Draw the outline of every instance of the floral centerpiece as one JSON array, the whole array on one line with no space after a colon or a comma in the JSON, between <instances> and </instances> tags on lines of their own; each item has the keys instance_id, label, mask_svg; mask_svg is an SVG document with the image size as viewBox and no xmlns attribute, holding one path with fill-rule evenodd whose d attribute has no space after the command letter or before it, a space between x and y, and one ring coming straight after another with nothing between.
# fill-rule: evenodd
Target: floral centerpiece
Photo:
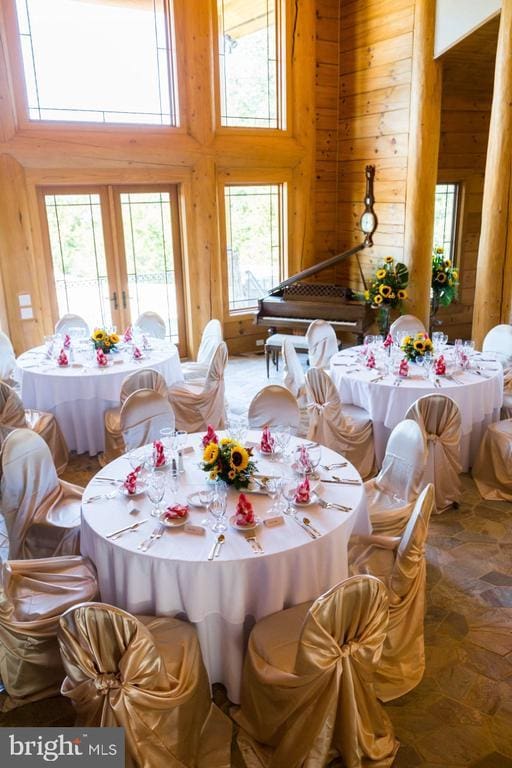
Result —
<instances>
[{"instance_id":1,"label":"floral centerpiece","mask_svg":"<svg viewBox=\"0 0 512 768\"><path fill-rule=\"evenodd\" d=\"M409 274L406 265L400 262L396 262L392 256L386 256L376 270L373 278L362 295L365 302L378 309L377 322L380 332L384 335L389 331L390 313L391 308L400 308L403 300L407 299L407 289Z\"/></svg>"},{"instance_id":2,"label":"floral centerpiece","mask_svg":"<svg viewBox=\"0 0 512 768\"><path fill-rule=\"evenodd\" d=\"M404 337L401 344L401 348L406 358L410 361L415 361L426 354L432 354L433 350L433 344L427 333L420 332L412 336L409 335Z\"/></svg>"},{"instance_id":3,"label":"floral centerpiece","mask_svg":"<svg viewBox=\"0 0 512 768\"><path fill-rule=\"evenodd\" d=\"M91 338L94 344L95 350L101 349L106 354L108 354L115 349L120 340L119 336L115 333L108 334L103 328L95 328Z\"/></svg>"},{"instance_id":4,"label":"floral centerpiece","mask_svg":"<svg viewBox=\"0 0 512 768\"><path fill-rule=\"evenodd\" d=\"M445 258L443 247L435 247L433 251L432 261L431 301L432 305L431 316L435 316L440 306L449 306L453 301L457 299L458 279L458 271L454 268L450 259Z\"/></svg>"},{"instance_id":5,"label":"floral centerpiece","mask_svg":"<svg viewBox=\"0 0 512 768\"><path fill-rule=\"evenodd\" d=\"M248 487L256 467L252 459L252 449L245 447L237 441L228 437L218 440L216 435L213 431L209 433L210 440L204 446L202 466L203 470L209 473L210 479L214 480L218 479L222 480L238 489Z\"/></svg>"}]
</instances>

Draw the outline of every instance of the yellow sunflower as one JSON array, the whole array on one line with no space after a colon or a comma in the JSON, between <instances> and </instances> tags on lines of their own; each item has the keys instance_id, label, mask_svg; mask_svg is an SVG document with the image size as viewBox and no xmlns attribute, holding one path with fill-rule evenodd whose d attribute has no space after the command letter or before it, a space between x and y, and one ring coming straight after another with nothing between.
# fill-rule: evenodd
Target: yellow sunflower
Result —
<instances>
[{"instance_id":1,"label":"yellow sunflower","mask_svg":"<svg viewBox=\"0 0 512 768\"><path fill-rule=\"evenodd\" d=\"M384 268L380 268L382 269L377 270L376 274L376 278L380 280L381 279L383 279L386 275L387 274L385 269Z\"/></svg>"},{"instance_id":2,"label":"yellow sunflower","mask_svg":"<svg viewBox=\"0 0 512 768\"><path fill-rule=\"evenodd\" d=\"M386 285L381 285L379 289L381 295L385 298L389 297L392 292L392 288L390 286Z\"/></svg>"},{"instance_id":3,"label":"yellow sunflower","mask_svg":"<svg viewBox=\"0 0 512 768\"><path fill-rule=\"evenodd\" d=\"M389 296L390 299L395 299L396 297L396 295L393 291Z\"/></svg>"},{"instance_id":4,"label":"yellow sunflower","mask_svg":"<svg viewBox=\"0 0 512 768\"><path fill-rule=\"evenodd\" d=\"M435 253L438 254L443 254L444 252L444 248L442 247L438 247L435 249Z\"/></svg>"},{"instance_id":5,"label":"yellow sunflower","mask_svg":"<svg viewBox=\"0 0 512 768\"><path fill-rule=\"evenodd\" d=\"M114 333L109 336L109 340L112 345L118 344L120 339L119 336L115 333Z\"/></svg>"},{"instance_id":6,"label":"yellow sunflower","mask_svg":"<svg viewBox=\"0 0 512 768\"><path fill-rule=\"evenodd\" d=\"M433 349L433 345L430 339L429 339L425 341L425 351L432 351Z\"/></svg>"},{"instance_id":7,"label":"yellow sunflower","mask_svg":"<svg viewBox=\"0 0 512 768\"><path fill-rule=\"evenodd\" d=\"M370 294L369 290L365 290L364 293L364 297L365 301L368 301L370 298Z\"/></svg>"},{"instance_id":8,"label":"yellow sunflower","mask_svg":"<svg viewBox=\"0 0 512 768\"><path fill-rule=\"evenodd\" d=\"M246 449L242 446L236 445L231 452L230 464L231 468L237 472L243 471L247 466L249 462L249 455Z\"/></svg>"},{"instance_id":9,"label":"yellow sunflower","mask_svg":"<svg viewBox=\"0 0 512 768\"><path fill-rule=\"evenodd\" d=\"M459 279L458 278L458 271L456 270L452 270L452 278L455 280Z\"/></svg>"},{"instance_id":10,"label":"yellow sunflower","mask_svg":"<svg viewBox=\"0 0 512 768\"><path fill-rule=\"evenodd\" d=\"M216 480L218 473L218 467L216 466L210 471L209 475L209 479L214 480Z\"/></svg>"},{"instance_id":11,"label":"yellow sunflower","mask_svg":"<svg viewBox=\"0 0 512 768\"><path fill-rule=\"evenodd\" d=\"M95 330L92 337L94 341L100 342L105 340L106 336L105 332L101 329L97 329L96 332Z\"/></svg>"},{"instance_id":12,"label":"yellow sunflower","mask_svg":"<svg viewBox=\"0 0 512 768\"><path fill-rule=\"evenodd\" d=\"M444 272L439 272L436 274L436 278L435 278L438 283L444 283L446 280L446 276Z\"/></svg>"},{"instance_id":13,"label":"yellow sunflower","mask_svg":"<svg viewBox=\"0 0 512 768\"><path fill-rule=\"evenodd\" d=\"M383 302L383 297L380 295L378 294L374 297L373 302L374 304L379 305Z\"/></svg>"},{"instance_id":14,"label":"yellow sunflower","mask_svg":"<svg viewBox=\"0 0 512 768\"><path fill-rule=\"evenodd\" d=\"M219 448L217 444L211 441L205 448L203 455L203 459L206 464L210 464L216 461L218 457L219 453Z\"/></svg>"},{"instance_id":15,"label":"yellow sunflower","mask_svg":"<svg viewBox=\"0 0 512 768\"><path fill-rule=\"evenodd\" d=\"M407 291L403 289L400 289L398 292L398 297L400 300L404 300L407 299Z\"/></svg>"},{"instance_id":16,"label":"yellow sunflower","mask_svg":"<svg viewBox=\"0 0 512 768\"><path fill-rule=\"evenodd\" d=\"M412 343L412 339L409 335L405 337L402 342L402 346L404 346L408 345Z\"/></svg>"},{"instance_id":17,"label":"yellow sunflower","mask_svg":"<svg viewBox=\"0 0 512 768\"><path fill-rule=\"evenodd\" d=\"M444 262L443 261L445 267L447 268L451 267L451 260L449 259L445 259Z\"/></svg>"},{"instance_id":18,"label":"yellow sunflower","mask_svg":"<svg viewBox=\"0 0 512 768\"><path fill-rule=\"evenodd\" d=\"M235 470L230 470L228 473L228 477L231 481L232 480L236 477L236 473Z\"/></svg>"},{"instance_id":19,"label":"yellow sunflower","mask_svg":"<svg viewBox=\"0 0 512 768\"><path fill-rule=\"evenodd\" d=\"M424 341L420 340L415 340L413 345L415 350L422 352L425 350L425 345Z\"/></svg>"},{"instance_id":20,"label":"yellow sunflower","mask_svg":"<svg viewBox=\"0 0 512 768\"><path fill-rule=\"evenodd\" d=\"M388 264L392 264L394 260L395 259L391 256L387 256L384 258L384 262Z\"/></svg>"},{"instance_id":21,"label":"yellow sunflower","mask_svg":"<svg viewBox=\"0 0 512 768\"><path fill-rule=\"evenodd\" d=\"M233 442L232 438L225 437L220 440L220 445L223 446L231 444Z\"/></svg>"}]
</instances>

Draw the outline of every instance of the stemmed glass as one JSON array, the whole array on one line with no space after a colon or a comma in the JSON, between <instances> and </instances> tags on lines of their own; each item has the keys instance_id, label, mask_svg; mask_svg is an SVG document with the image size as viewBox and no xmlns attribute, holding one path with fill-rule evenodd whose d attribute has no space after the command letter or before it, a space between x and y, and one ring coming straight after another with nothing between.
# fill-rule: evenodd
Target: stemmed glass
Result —
<instances>
[{"instance_id":1,"label":"stemmed glass","mask_svg":"<svg viewBox=\"0 0 512 768\"><path fill-rule=\"evenodd\" d=\"M283 510L285 515L294 515L295 511L294 502L297 491L297 479L294 477L285 477L282 481L281 487L282 493L287 503L287 507Z\"/></svg>"},{"instance_id":2,"label":"stemmed glass","mask_svg":"<svg viewBox=\"0 0 512 768\"><path fill-rule=\"evenodd\" d=\"M207 511L209 511L212 502L215 495L214 481L206 480L204 487L201 488L198 493L199 500L202 506L206 507ZM202 525L208 525L210 521L207 517L200 521Z\"/></svg>"},{"instance_id":3,"label":"stemmed glass","mask_svg":"<svg viewBox=\"0 0 512 768\"><path fill-rule=\"evenodd\" d=\"M311 468L310 477L314 479L318 479L317 469L320 463L321 457L321 447L319 444L315 444L308 447L309 464Z\"/></svg>"},{"instance_id":4,"label":"stemmed glass","mask_svg":"<svg viewBox=\"0 0 512 768\"><path fill-rule=\"evenodd\" d=\"M225 522L225 517L227 501L227 494L222 492L217 492L209 506L210 513L216 521L211 525L211 530L216 533L220 533L226 530L227 526Z\"/></svg>"},{"instance_id":5,"label":"stemmed glass","mask_svg":"<svg viewBox=\"0 0 512 768\"><path fill-rule=\"evenodd\" d=\"M267 494L272 501L273 502L271 507L268 511L269 514L274 514L280 511L279 497L281 489L281 478L269 478L266 483L266 490Z\"/></svg>"},{"instance_id":6,"label":"stemmed glass","mask_svg":"<svg viewBox=\"0 0 512 768\"><path fill-rule=\"evenodd\" d=\"M151 516L155 517L159 517L162 512L160 505L165 493L165 475L153 471L150 476L147 488L148 497L154 507L151 512Z\"/></svg>"},{"instance_id":7,"label":"stemmed glass","mask_svg":"<svg viewBox=\"0 0 512 768\"><path fill-rule=\"evenodd\" d=\"M276 442L276 446L280 454L280 460L285 461L287 457L288 453L288 447L290 443L291 437L291 428L286 425L280 425L275 427L274 432L274 437Z\"/></svg>"}]
</instances>

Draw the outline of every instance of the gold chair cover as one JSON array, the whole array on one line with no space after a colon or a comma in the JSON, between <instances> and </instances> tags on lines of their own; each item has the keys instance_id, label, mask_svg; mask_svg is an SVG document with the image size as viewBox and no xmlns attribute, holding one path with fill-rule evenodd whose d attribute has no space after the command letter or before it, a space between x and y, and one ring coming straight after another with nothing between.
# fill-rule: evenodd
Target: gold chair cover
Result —
<instances>
[{"instance_id":1,"label":"gold chair cover","mask_svg":"<svg viewBox=\"0 0 512 768\"><path fill-rule=\"evenodd\" d=\"M130 394L140 389L152 389L167 398L167 387L164 377L156 370L148 368L135 371L123 379L120 395L120 406L105 410L104 419L105 448L101 463L105 465L125 452L125 448L120 421L121 408Z\"/></svg>"},{"instance_id":2,"label":"gold chair cover","mask_svg":"<svg viewBox=\"0 0 512 768\"><path fill-rule=\"evenodd\" d=\"M209 424L216 429L223 429L225 422L225 393L224 373L228 358L227 344L223 341L218 344L210 365L204 384L196 386L192 384L184 385L176 384L169 388L168 397L175 413L176 421L176 428L184 430L190 433L206 430Z\"/></svg>"},{"instance_id":3,"label":"gold chair cover","mask_svg":"<svg viewBox=\"0 0 512 768\"><path fill-rule=\"evenodd\" d=\"M352 537L349 548L349 569L351 574L370 574L379 578L387 587L389 599L389 623L381 659L375 677L377 696L384 701L394 699L412 690L421 680L425 668L424 631L426 573L425 548L430 516L434 508L435 496L433 484L428 484L419 496L402 537L370 536Z\"/></svg>"},{"instance_id":4,"label":"gold chair cover","mask_svg":"<svg viewBox=\"0 0 512 768\"><path fill-rule=\"evenodd\" d=\"M13 382L12 377L13 372L16 368L16 361L13 347L10 339L4 332L0 331L0 379L10 384Z\"/></svg>"},{"instance_id":5,"label":"gold chair cover","mask_svg":"<svg viewBox=\"0 0 512 768\"><path fill-rule=\"evenodd\" d=\"M62 694L70 698L76 710L78 726L122 726L125 730L127 752L132 764L141 768L226 767L230 765L231 723L211 702L208 681L195 631L191 624L170 618L135 617L117 608L99 603L79 605L62 616L58 635L67 676L62 686Z\"/></svg>"},{"instance_id":6,"label":"gold chair cover","mask_svg":"<svg viewBox=\"0 0 512 768\"><path fill-rule=\"evenodd\" d=\"M47 444L51 452L58 475L63 473L67 466L69 458L69 453L66 443L59 426L53 414L35 410L25 410L19 395L9 386L4 382L0 382L0 426L6 426L31 429L41 436Z\"/></svg>"},{"instance_id":7,"label":"gold chair cover","mask_svg":"<svg viewBox=\"0 0 512 768\"><path fill-rule=\"evenodd\" d=\"M125 447L127 451L137 448L159 439L161 428L174 428L175 422L173 410L166 397L151 389L139 389L128 396L121 409L120 422Z\"/></svg>"},{"instance_id":8,"label":"gold chair cover","mask_svg":"<svg viewBox=\"0 0 512 768\"><path fill-rule=\"evenodd\" d=\"M461 500L462 492L460 477L462 470L460 459L460 446L462 437L461 418L458 406L450 397L440 394L431 394L420 398L410 407L404 418L416 421L422 429L427 445L427 460L422 483L434 483L435 491L437 512L442 512Z\"/></svg>"},{"instance_id":9,"label":"gold chair cover","mask_svg":"<svg viewBox=\"0 0 512 768\"><path fill-rule=\"evenodd\" d=\"M335 386L328 374L323 370L312 368L306 374L306 382L310 404L308 408L310 412L308 439L322 444L346 457L357 469L363 478L371 476L374 471L375 458L372 423L367 412L355 406L342 404Z\"/></svg>"},{"instance_id":10,"label":"gold chair cover","mask_svg":"<svg viewBox=\"0 0 512 768\"><path fill-rule=\"evenodd\" d=\"M58 619L62 613L75 604L95 599L97 592L97 584L94 568L88 559L78 556L69 556L44 559L9 561L3 565L2 590L0 597L0 677L5 686L8 697L4 710L57 694L65 676L57 640Z\"/></svg>"},{"instance_id":11,"label":"gold chair cover","mask_svg":"<svg viewBox=\"0 0 512 768\"><path fill-rule=\"evenodd\" d=\"M0 481L1 509L5 519L9 540L9 559L26 559L79 553L80 516L83 488L58 479L51 455L47 445L39 435L28 429L15 429L5 438L1 455L1 467L2 473Z\"/></svg>"},{"instance_id":12,"label":"gold chair cover","mask_svg":"<svg viewBox=\"0 0 512 768\"><path fill-rule=\"evenodd\" d=\"M248 420L250 428L262 429L266 426L274 426L282 425L291 427L295 434L299 426L300 420L300 412L296 399L287 388L280 385L268 385L258 392L251 401L248 411Z\"/></svg>"},{"instance_id":13,"label":"gold chair cover","mask_svg":"<svg viewBox=\"0 0 512 768\"><path fill-rule=\"evenodd\" d=\"M512 501L512 419L491 423L485 432L472 472L473 478L480 494L484 499L499 501Z\"/></svg>"},{"instance_id":14,"label":"gold chair cover","mask_svg":"<svg viewBox=\"0 0 512 768\"><path fill-rule=\"evenodd\" d=\"M512 367L507 367L504 372L504 390L503 405L501 411L501 417L503 420L512 418Z\"/></svg>"},{"instance_id":15,"label":"gold chair cover","mask_svg":"<svg viewBox=\"0 0 512 768\"><path fill-rule=\"evenodd\" d=\"M340 755L346 768L366 766L391 766L398 747L390 720L377 700L373 682L374 672L380 658L386 634L388 607L384 584L369 576L356 576L339 584L312 603L306 603L269 616L256 624L251 633L244 668L240 711L234 716L243 729L238 741L248 768L267 766L274 768L321 768Z\"/></svg>"},{"instance_id":16,"label":"gold chair cover","mask_svg":"<svg viewBox=\"0 0 512 768\"><path fill-rule=\"evenodd\" d=\"M380 472L376 477L365 484L368 509L373 533L393 536L402 534L407 524L417 498L422 488L427 455L426 441L420 426L414 421L408 419L399 423L393 430L389 438Z\"/></svg>"}]
</instances>

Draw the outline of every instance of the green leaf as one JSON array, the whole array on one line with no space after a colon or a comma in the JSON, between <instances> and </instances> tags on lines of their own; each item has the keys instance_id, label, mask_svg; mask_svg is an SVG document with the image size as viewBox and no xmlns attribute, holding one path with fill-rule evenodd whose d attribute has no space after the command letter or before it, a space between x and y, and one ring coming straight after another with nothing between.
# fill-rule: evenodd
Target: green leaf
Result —
<instances>
[{"instance_id":1,"label":"green leaf","mask_svg":"<svg viewBox=\"0 0 512 768\"><path fill-rule=\"evenodd\" d=\"M408 269L406 265L400 262L395 265L395 270L397 282L400 288L402 289L407 287L409 278L409 274Z\"/></svg>"}]
</instances>

